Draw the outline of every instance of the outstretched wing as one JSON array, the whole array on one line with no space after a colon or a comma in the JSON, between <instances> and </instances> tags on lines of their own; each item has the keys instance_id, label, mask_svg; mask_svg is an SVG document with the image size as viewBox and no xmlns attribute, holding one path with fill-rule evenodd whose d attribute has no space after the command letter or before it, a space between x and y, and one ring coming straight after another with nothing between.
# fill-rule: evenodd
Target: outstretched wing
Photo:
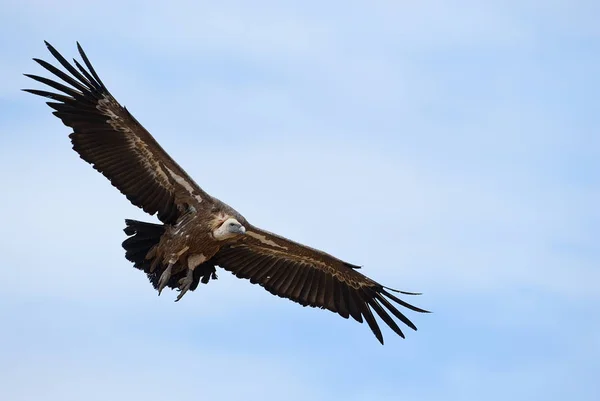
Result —
<instances>
[{"instance_id":1,"label":"outstretched wing","mask_svg":"<svg viewBox=\"0 0 600 401\"><path fill-rule=\"evenodd\" d=\"M46 78L29 74L25 75L58 91L58 93L32 89L24 89L30 93L54 100L46 103L54 110L53 114L60 118L65 125L72 128L74 132L70 136L75 151L86 161L101 173L135 205L152 215L158 212L158 218L165 223L174 223L181 211L188 205L203 201L212 202L212 198L201 189L185 172L161 147L151 135L109 92L98 76L80 45L77 46L85 67L73 59L76 68L71 64L56 50L49 43L45 42L50 52L67 71L67 73L40 59L34 59L37 63L63 81L65 84Z\"/></svg>"},{"instance_id":2,"label":"outstretched wing","mask_svg":"<svg viewBox=\"0 0 600 401\"><path fill-rule=\"evenodd\" d=\"M304 306L325 308L346 318L351 316L357 321L362 323L364 318L379 341L383 344L382 333L374 316L373 311L397 334L404 338L403 332L389 313L409 327L416 330L415 326L403 313L398 310L394 303L417 312L429 312L409 304L395 296L391 291L411 295L417 294L393 290L380 284L355 270L359 267L342 261L326 253L294 242L263 230L247 225L246 235L237 242L224 247L213 257L216 264L242 278L250 279L251 283L260 285L275 295L287 298Z\"/></svg>"}]
</instances>

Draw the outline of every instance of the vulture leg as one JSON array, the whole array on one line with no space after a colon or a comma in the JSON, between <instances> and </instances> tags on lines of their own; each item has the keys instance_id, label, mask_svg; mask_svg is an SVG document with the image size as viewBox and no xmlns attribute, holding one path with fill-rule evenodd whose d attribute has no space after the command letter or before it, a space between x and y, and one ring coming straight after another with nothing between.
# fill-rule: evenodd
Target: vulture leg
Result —
<instances>
[{"instance_id":1,"label":"vulture leg","mask_svg":"<svg viewBox=\"0 0 600 401\"><path fill-rule=\"evenodd\" d=\"M169 262L168 266L167 267L163 273L161 274L158 285L158 294L160 295L162 291L169 281L172 273L172 267L174 264L174 262Z\"/></svg>"},{"instance_id":2,"label":"vulture leg","mask_svg":"<svg viewBox=\"0 0 600 401\"><path fill-rule=\"evenodd\" d=\"M187 263L188 267L186 277L179 280L179 286L180 292L175 302L179 301L185 294L189 290L193 283L194 277L194 271L196 267L197 267L206 261L206 257L202 254L193 254L188 256Z\"/></svg>"}]
</instances>

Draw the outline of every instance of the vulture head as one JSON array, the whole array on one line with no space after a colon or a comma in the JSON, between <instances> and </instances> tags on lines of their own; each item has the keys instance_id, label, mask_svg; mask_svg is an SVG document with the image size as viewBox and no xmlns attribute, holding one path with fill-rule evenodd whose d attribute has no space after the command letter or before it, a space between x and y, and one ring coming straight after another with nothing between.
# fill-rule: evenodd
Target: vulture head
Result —
<instances>
[{"instance_id":1,"label":"vulture head","mask_svg":"<svg viewBox=\"0 0 600 401\"><path fill-rule=\"evenodd\" d=\"M228 239L233 238L240 235L244 235L246 231L245 227L235 218L232 217L225 220L220 226L216 228L213 232L214 237L219 240L224 240Z\"/></svg>"}]
</instances>

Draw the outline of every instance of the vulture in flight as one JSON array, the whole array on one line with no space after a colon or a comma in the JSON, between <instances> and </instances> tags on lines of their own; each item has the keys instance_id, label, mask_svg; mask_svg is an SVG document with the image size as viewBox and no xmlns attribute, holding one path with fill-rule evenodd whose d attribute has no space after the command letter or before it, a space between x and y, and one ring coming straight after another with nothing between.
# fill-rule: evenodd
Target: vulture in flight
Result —
<instances>
[{"instance_id":1,"label":"vulture in flight","mask_svg":"<svg viewBox=\"0 0 600 401\"><path fill-rule=\"evenodd\" d=\"M428 312L401 300L396 294L419 295L389 288L358 272L359 266L348 263L326 253L295 242L252 225L234 209L205 192L163 149L148 131L113 97L99 77L78 42L77 47L84 65L74 59L72 65L51 45L45 42L48 49L64 70L40 59L33 59L59 80L53 80L36 75L24 74L56 91L25 89L29 93L51 99L47 103L60 120L73 131L70 135L72 146L79 156L107 178L132 203L151 215L156 214L162 225L126 219L125 233L128 237L123 243L126 258L146 274L159 295L165 287L180 290L176 302L189 291L195 290L201 282L205 284L216 277L216 265L263 287L272 294L289 299L302 305L327 309L345 318L351 317L361 323L365 320L378 340L383 344L383 337L375 313L399 336L405 336L394 318L416 331L415 325L399 310L398 305L417 312Z\"/></svg>"}]
</instances>

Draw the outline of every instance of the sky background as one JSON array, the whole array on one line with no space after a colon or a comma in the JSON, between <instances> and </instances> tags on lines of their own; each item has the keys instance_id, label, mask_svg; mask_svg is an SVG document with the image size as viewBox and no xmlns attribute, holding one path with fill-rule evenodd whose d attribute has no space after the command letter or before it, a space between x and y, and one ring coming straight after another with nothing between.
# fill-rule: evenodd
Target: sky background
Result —
<instances>
[{"instance_id":1,"label":"sky background","mask_svg":"<svg viewBox=\"0 0 600 401\"><path fill-rule=\"evenodd\" d=\"M600 208L600 77L600 3L596 1L364 1L212 2L178 1L150 6L148 2L0 1L0 207L2 211L0 315L0 400L279 400L600 400ZM77 55L74 41L80 41L105 84L206 191L230 204L254 224L364 266L363 272L388 286L424 294L408 300L435 313L426 316L407 312L419 329L402 340L386 327L382 347L367 326L278 298L221 269L219 279L175 302L176 293L168 290L159 298L143 274L131 267L121 247L125 217L156 222L133 205L70 149L69 132L41 100L18 89L40 86L20 74L45 72L31 58L52 59L42 41L48 40L69 59Z\"/></svg>"}]
</instances>

